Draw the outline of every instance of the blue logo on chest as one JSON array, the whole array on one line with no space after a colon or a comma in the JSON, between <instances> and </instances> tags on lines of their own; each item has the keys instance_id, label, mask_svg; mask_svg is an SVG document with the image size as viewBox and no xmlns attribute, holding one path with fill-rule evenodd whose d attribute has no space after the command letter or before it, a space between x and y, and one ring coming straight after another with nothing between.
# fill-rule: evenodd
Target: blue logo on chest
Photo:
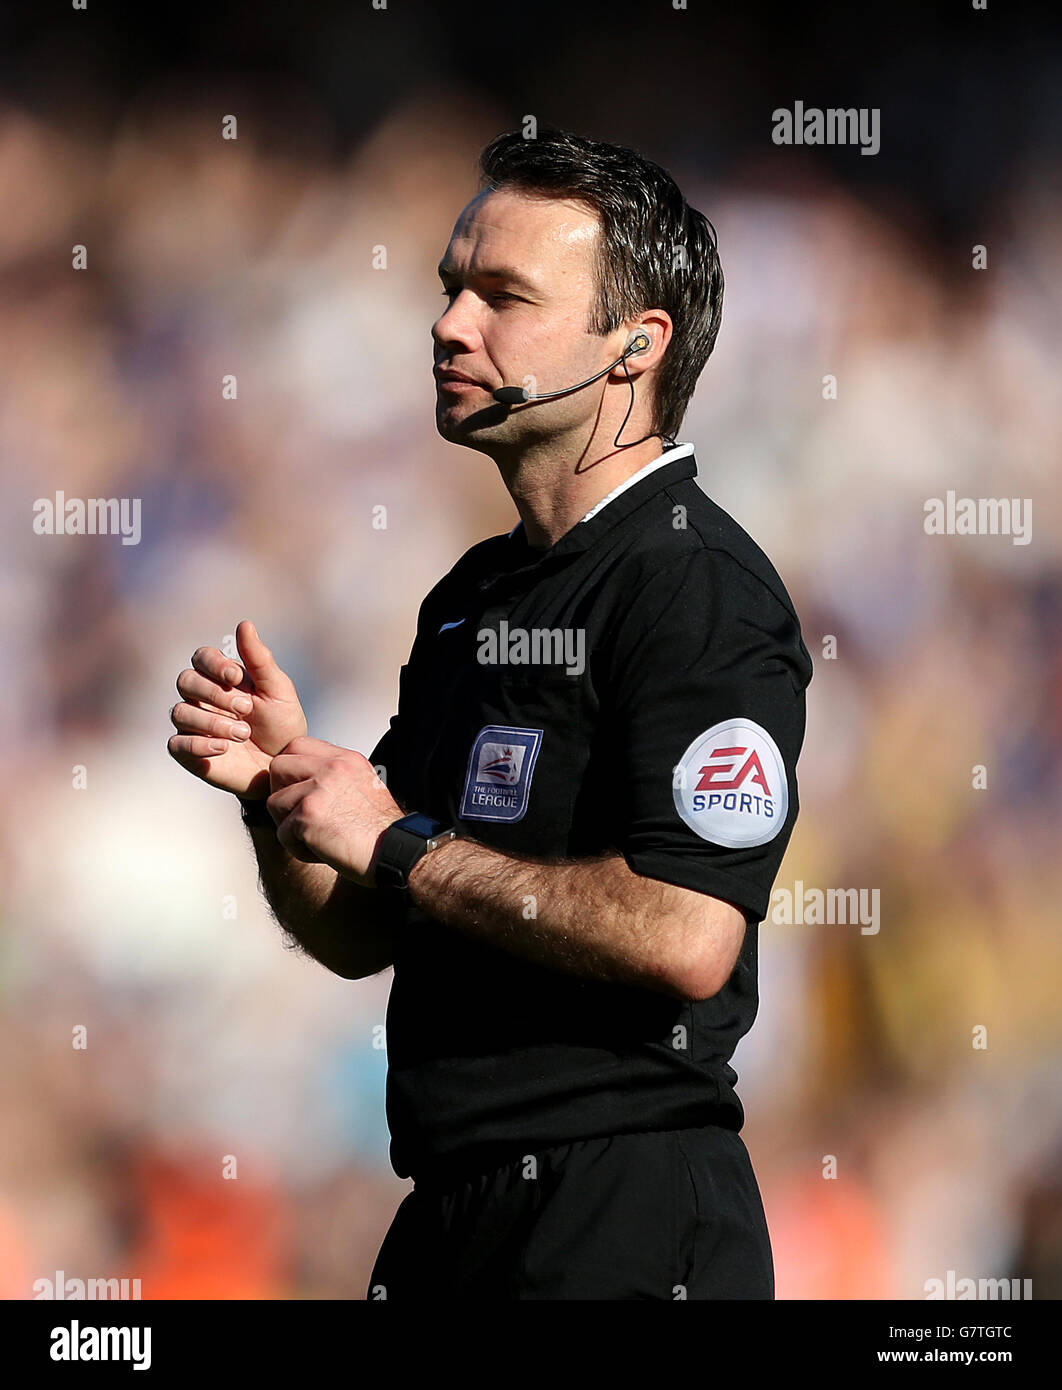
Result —
<instances>
[{"instance_id":1,"label":"blue logo on chest","mask_svg":"<svg viewBox=\"0 0 1062 1390\"><path fill-rule=\"evenodd\" d=\"M541 729L520 729L507 726L489 725L480 730L472 746L459 814L461 818L511 822L521 820L527 809L532 775L543 735Z\"/></svg>"}]
</instances>

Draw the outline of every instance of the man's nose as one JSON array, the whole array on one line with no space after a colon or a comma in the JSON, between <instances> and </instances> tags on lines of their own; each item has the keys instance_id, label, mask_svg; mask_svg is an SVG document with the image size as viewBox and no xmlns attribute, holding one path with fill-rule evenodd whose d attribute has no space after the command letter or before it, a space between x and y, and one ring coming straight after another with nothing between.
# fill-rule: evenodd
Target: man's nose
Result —
<instances>
[{"instance_id":1,"label":"man's nose","mask_svg":"<svg viewBox=\"0 0 1062 1390\"><path fill-rule=\"evenodd\" d=\"M475 326L471 311L471 296L462 291L456 295L433 325L431 331L433 340L437 347L455 347L468 351L473 351L479 346L479 333Z\"/></svg>"}]
</instances>

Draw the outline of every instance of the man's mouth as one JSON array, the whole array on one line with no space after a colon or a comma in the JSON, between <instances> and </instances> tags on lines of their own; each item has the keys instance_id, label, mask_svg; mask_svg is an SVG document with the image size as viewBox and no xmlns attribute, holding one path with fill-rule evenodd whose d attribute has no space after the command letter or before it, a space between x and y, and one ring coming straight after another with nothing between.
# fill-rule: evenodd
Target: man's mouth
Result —
<instances>
[{"instance_id":1,"label":"man's mouth","mask_svg":"<svg viewBox=\"0 0 1062 1390\"><path fill-rule=\"evenodd\" d=\"M466 390L471 388L486 389L482 383L460 372L448 370L436 370L434 374L439 388L458 391Z\"/></svg>"}]
</instances>

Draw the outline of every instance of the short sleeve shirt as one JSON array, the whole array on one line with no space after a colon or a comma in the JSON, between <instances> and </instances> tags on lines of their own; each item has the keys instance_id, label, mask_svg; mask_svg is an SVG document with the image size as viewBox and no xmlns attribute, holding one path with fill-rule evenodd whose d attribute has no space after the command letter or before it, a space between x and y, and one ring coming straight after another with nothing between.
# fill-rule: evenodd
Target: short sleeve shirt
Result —
<instances>
[{"instance_id":1,"label":"short sleeve shirt","mask_svg":"<svg viewBox=\"0 0 1062 1390\"><path fill-rule=\"evenodd\" d=\"M685 1002L648 989L586 979L534 964L433 920L411 903L395 938L394 975L387 1017L388 1107L392 1164L400 1177L473 1168L569 1141L623 1132L717 1124L739 1130L744 1119L729 1058L755 1018L757 931L798 812L796 768L805 730L805 691L813 671L789 594L760 547L697 485L692 445L671 449L545 550L528 547L521 526L471 548L422 602L411 656L400 673L398 711L371 756L404 809L425 812L506 855L567 861L618 853L635 873L725 900L742 910L748 924L739 959L727 985L708 1001Z\"/></svg>"}]
</instances>

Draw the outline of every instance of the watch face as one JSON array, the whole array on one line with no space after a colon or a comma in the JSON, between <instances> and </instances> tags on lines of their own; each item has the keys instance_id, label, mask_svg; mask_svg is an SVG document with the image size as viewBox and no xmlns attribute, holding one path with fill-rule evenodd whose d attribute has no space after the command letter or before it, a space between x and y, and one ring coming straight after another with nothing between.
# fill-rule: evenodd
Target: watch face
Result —
<instances>
[{"instance_id":1,"label":"watch face","mask_svg":"<svg viewBox=\"0 0 1062 1390\"><path fill-rule=\"evenodd\" d=\"M402 821L403 828L426 839L432 838L449 828L441 822L423 813L412 813Z\"/></svg>"}]
</instances>

